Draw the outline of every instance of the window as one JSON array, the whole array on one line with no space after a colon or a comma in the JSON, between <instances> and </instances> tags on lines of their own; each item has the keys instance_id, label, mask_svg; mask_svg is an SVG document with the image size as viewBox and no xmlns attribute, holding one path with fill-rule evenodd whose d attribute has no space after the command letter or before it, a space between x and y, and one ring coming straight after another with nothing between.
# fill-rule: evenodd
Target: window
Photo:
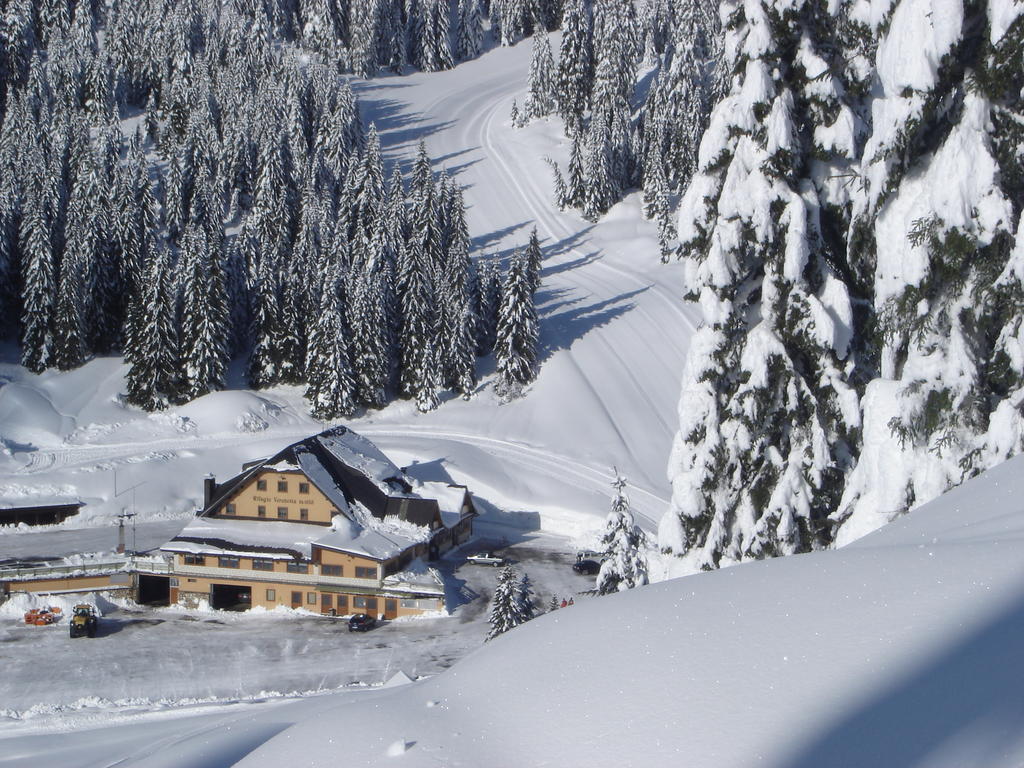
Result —
<instances>
[{"instance_id":1,"label":"window","mask_svg":"<svg viewBox=\"0 0 1024 768\"><path fill-rule=\"evenodd\" d=\"M309 483L305 482L299 482L299 494L308 494L310 491Z\"/></svg>"},{"instance_id":2,"label":"window","mask_svg":"<svg viewBox=\"0 0 1024 768\"><path fill-rule=\"evenodd\" d=\"M315 605L317 601L317 596L315 592L307 592L307 604Z\"/></svg>"},{"instance_id":3,"label":"window","mask_svg":"<svg viewBox=\"0 0 1024 768\"><path fill-rule=\"evenodd\" d=\"M236 515L236 508L234 503L228 503L225 508L225 514L230 515Z\"/></svg>"},{"instance_id":4,"label":"window","mask_svg":"<svg viewBox=\"0 0 1024 768\"><path fill-rule=\"evenodd\" d=\"M323 576L334 576L339 577L343 576L343 566L339 565L321 565L321 572Z\"/></svg>"},{"instance_id":5,"label":"window","mask_svg":"<svg viewBox=\"0 0 1024 768\"><path fill-rule=\"evenodd\" d=\"M196 565L201 566L205 565L205 558L203 555L189 554L185 554L183 557L185 565Z\"/></svg>"},{"instance_id":6,"label":"window","mask_svg":"<svg viewBox=\"0 0 1024 768\"><path fill-rule=\"evenodd\" d=\"M287 572L292 573L308 573L309 568L308 564L300 561L288 561L286 567Z\"/></svg>"},{"instance_id":7,"label":"window","mask_svg":"<svg viewBox=\"0 0 1024 768\"><path fill-rule=\"evenodd\" d=\"M378 572L376 567L365 567L355 566L355 578L366 579L376 579Z\"/></svg>"},{"instance_id":8,"label":"window","mask_svg":"<svg viewBox=\"0 0 1024 768\"><path fill-rule=\"evenodd\" d=\"M218 565L222 568L239 568L239 558L230 556L222 556L218 558Z\"/></svg>"},{"instance_id":9,"label":"window","mask_svg":"<svg viewBox=\"0 0 1024 768\"><path fill-rule=\"evenodd\" d=\"M265 479L257 480L257 491L267 491L267 483Z\"/></svg>"},{"instance_id":10,"label":"window","mask_svg":"<svg viewBox=\"0 0 1024 768\"><path fill-rule=\"evenodd\" d=\"M263 505L259 505L257 509L258 518L259 517L266 517L266 507Z\"/></svg>"},{"instance_id":11,"label":"window","mask_svg":"<svg viewBox=\"0 0 1024 768\"><path fill-rule=\"evenodd\" d=\"M274 566L273 561L268 559L254 559L252 561L252 566L253 570L268 571L274 571Z\"/></svg>"},{"instance_id":12,"label":"window","mask_svg":"<svg viewBox=\"0 0 1024 768\"><path fill-rule=\"evenodd\" d=\"M362 609L368 612L376 611L377 607L377 599L368 597L353 597L353 604L354 608Z\"/></svg>"},{"instance_id":13,"label":"window","mask_svg":"<svg viewBox=\"0 0 1024 768\"><path fill-rule=\"evenodd\" d=\"M288 519L288 507L277 507L277 515L278 519Z\"/></svg>"},{"instance_id":14,"label":"window","mask_svg":"<svg viewBox=\"0 0 1024 768\"><path fill-rule=\"evenodd\" d=\"M278 480L277 485L277 492L288 492L288 485L287 481Z\"/></svg>"},{"instance_id":15,"label":"window","mask_svg":"<svg viewBox=\"0 0 1024 768\"><path fill-rule=\"evenodd\" d=\"M276 589L266 589L266 600L272 602L276 602Z\"/></svg>"},{"instance_id":16,"label":"window","mask_svg":"<svg viewBox=\"0 0 1024 768\"><path fill-rule=\"evenodd\" d=\"M418 608L417 600L413 599L401 599L401 607L404 608L414 609Z\"/></svg>"},{"instance_id":17,"label":"window","mask_svg":"<svg viewBox=\"0 0 1024 768\"><path fill-rule=\"evenodd\" d=\"M300 520L305 521L309 519L309 510L305 508L300 508Z\"/></svg>"}]
</instances>

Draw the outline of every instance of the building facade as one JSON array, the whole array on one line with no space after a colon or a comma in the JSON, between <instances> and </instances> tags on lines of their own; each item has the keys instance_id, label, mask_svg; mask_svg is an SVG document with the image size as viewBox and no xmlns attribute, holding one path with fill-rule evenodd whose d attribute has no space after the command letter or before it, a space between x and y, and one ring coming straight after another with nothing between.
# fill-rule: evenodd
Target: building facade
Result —
<instances>
[{"instance_id":1,"label":"building facade","mask_svg":"<svg viewBox=\"0 0 1024 768\"><path fill-rule=\"evenodd\" d=\"M220 485L212 477L206 480L203 510L161 550L173 559L169 602L190 606L206 603L215 608L233 609L289 607L336 615L364 613L388 619L445 610L444 583L429 563L447 550L470 539L475 509L466 487L443 483L420 483L407 476L366 439L342 426L293 444L271 458L247 466L239 475Z\"/></svg>"}]
</instances>

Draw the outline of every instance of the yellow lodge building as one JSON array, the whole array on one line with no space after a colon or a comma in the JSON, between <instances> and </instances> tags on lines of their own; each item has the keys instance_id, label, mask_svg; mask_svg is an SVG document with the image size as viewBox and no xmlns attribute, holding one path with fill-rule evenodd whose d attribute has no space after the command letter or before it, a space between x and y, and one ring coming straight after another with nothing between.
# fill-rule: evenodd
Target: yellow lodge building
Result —
<instances>
[{"instance_id":1,"label":"yellow lodge building","mask_svg":"<svg viewBox=\"0 0 1024 768\"><path fill-rule=\"evenodd\" d=\"M203 508L179 534L160 549L171 558L170 602L194 608L205 603L220 609L293 607L331 615L363 613L388 619L445 610L444 584L438 572L428 564L447 550L470 539L475 511L471 496L464 486L416 481L396 466L369 440L340 425L289 446L274 456L243 467L242 473L222 484L207 477Z\"/></svg>"}]
</instances>

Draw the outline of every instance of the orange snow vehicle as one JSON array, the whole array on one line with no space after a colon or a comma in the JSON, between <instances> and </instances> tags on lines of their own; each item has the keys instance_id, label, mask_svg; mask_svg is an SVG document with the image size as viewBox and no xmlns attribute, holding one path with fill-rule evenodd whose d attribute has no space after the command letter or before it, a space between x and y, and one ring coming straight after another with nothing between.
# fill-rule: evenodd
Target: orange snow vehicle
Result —
<instances>
[{"instance_id":1,"label":"orange snow vehicle","mask_svg":"<svg viewBox=\"0 0 1024 768\"><path fill-rule=\"evenodd\" d=\"M41 626L52 624L59 620L62 610L59 606L50 606L48 607L37 608L31 609L25 613L24 620L26 624Z\"/></svg>"}]
</instances>

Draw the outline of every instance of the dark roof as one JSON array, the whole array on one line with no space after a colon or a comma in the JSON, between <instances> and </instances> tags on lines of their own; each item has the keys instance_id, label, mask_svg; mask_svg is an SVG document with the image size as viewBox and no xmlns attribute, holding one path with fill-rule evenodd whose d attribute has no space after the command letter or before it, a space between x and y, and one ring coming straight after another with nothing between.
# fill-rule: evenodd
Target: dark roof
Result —
<instances>
[{"instance_id":1,"label":"dark roof","mask_svg":"<svg viewBox=\"0 0 1024 768\"><path fill-rule=\"evenodd\" d=\"M379 520L391 514L418 525L430 526L439 516L436 500L421 498L413 493L413 487L404 473L381 453L370 441L345 427L340 425L290 445L271 457L248 465L242 473L217 486L210 501L200 514L205 516L214 513L243 485L263 471L284 465L301 472L345 514L352 501L357 501Z\"/></svg>"}]
</instances>

